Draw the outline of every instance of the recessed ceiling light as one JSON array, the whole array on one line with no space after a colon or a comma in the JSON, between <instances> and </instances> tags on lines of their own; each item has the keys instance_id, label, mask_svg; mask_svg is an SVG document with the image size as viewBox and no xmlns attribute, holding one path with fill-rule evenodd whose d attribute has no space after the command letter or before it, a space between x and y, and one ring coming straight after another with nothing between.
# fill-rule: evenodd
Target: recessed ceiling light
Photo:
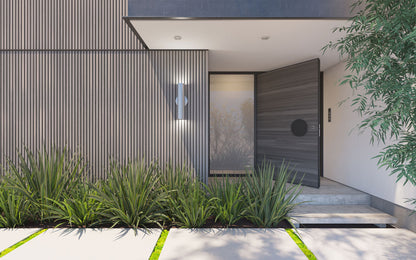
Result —
<instances>
[{"instance_id":1,"label":"recessed ceiling light","mask_svg":"<svg viewBox=\"0 0 416 260\"><path fill-rule=\"evenodd\" d=\"M261 40L269 40L270 38L270 36L266 35L262 36L261 35Z\"/></svg>"},{"instance_id":2,"label":"recessed ceiling light","mask_svg":"<svg viewBox=\"0 0 416 260\"><path fill-rule=\"evenodd\" d=\"M177 40L181 40L183 38L179 35L177 35L173 37L175 38L173 39Z\"/></svg>"}]
</instances>

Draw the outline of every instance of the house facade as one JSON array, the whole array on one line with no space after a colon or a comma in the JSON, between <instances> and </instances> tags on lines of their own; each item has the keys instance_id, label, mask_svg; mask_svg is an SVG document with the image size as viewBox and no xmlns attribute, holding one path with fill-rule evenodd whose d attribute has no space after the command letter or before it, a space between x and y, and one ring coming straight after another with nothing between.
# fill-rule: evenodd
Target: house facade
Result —
<instances>
[{"instance_id":1,"label":"house facade","mask_svg":"<svg viewBox=\"0 0 416 260\"><path fill-rule=\"evenodd\" d=\"M33 151L52 146L67 147L82 154L88 162L91 178L105 178L109 160L113 158L122 161L137 159L190 166L205 183L211 176L242 175L246 169L267 160L279 166L282 161L289 162L298 172L299 182L319 189L321 176L369 193L375 206L394 215L401 215L407 226L416 227L415 218L407 217L410 207L404 200L416 197L416 189L395 182L395 178L377 167L373 157L380 149L370 145L366 135L353 130L360 119L347 104L338 104L350 95L348 89L337 87L339 80L346 74L342 60L336 52L322 54L321 49L327 42L337 40L342 34L332 32L332 28L348 24L350 1L335 0L223 1L218 0L148 1L144 0L68 1L41 0L31 1L0 1L0 163L4 165L7 158L17 160L16 149L22 151L25 146Z\"/></svg>"}]
</instances>

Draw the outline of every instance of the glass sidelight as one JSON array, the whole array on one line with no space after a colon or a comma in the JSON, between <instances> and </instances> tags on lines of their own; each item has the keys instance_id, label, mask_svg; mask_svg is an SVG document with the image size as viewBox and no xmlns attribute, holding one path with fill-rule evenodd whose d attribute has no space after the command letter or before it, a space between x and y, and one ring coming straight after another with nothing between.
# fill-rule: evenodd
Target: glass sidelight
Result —
<instances>
[{"instance_id":1,"label":"glass sidelight","mask_svg":"<svg viewBox=\"0 0 416 260\"><path fill-rule=\"evenodd\" d=\"M254 163L254 91L255 79L253 74L210 74L210 174L244 174L247 168L253 167Z\"/></svg>"}]
</instances>

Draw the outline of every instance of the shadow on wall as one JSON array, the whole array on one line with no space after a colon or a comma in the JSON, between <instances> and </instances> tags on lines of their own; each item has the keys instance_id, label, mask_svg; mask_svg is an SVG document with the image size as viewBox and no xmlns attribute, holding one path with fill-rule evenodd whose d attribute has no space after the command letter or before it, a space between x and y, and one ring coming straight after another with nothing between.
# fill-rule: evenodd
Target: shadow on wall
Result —
<instances>
[{"instance_id":1,"label":"shadow on wall","mask_svg":"<svg viewBox=\"0 0 416 260\"><path fill-rule=\"evenodd\" d=\"M180 165L185 165L195 170L194 172L199 176L202 181L207 181L208 173L208 130L209 125L208 118L208 80L207 51L161 51L162 55L156 55L158 52L151 51L145 53L148 63L152 68L150 79L148 79L153 85L144 84L138 87L149 89L144 93L150 101L148 106L143 107L143 111L157 120L150 120L148 134L144 135L150 140L153 140L157 147L148 146L149 152L148 160L157 159L163 164L170 162L175 166ZM185 108L185 116L184 120L177 120L177 106L175 101L177 96L177 87L178 83L183 83L185 88L185 94L188 102Z\"/></svg>"}]
</instances>

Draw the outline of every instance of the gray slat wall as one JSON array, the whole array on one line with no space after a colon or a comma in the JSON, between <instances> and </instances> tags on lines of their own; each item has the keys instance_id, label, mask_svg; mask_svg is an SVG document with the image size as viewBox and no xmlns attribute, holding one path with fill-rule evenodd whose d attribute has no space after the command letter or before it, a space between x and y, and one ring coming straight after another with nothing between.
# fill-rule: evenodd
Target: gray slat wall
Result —
<instances>
[{"instance_id":1,"label":"gray slat wall","mask_svg":"<svg viewBox=\"0 0 416 260\"><path fill-rule=\"evenodd\" d=\"M320 77L319 70L320 66L319 59L312 60L268 72L259 74L257 78L256 103L256 143L257 163L259 164L265 159L274 163L277 167L281 165L282 161L290 162L294 167L298 173L297 177L304 177L302 183L309 186L319 187L319 83ZM302 119L306 121L308 125L308 130L305 136L298 137L291 133L291 123L297 119Z\"/></svg>"},{"instance_id":2,"label":"gray slat wall","mask_svg":"<svg viewBox=\"0 0 416 260\"><path fill-rule=\"evenodd\" d=\"M61 3L72 2L60 14L84 24L82 30L75 26L67 33L80 39L69 42L59 40L67 29L54 28L52 34L47 28L35 35L25 26L14 24L14 18L4 19L5 12L1 8L0 56L0 164L5 164L7 157L16 162L17 156L16 149L23 150L24 145L33 151L54 145L80 151L89 163L91 179L105 178L110 156L123 161L137 158L149 162L156 159L162 163L170 161L175 165L184 163L192 167L205 182L208 174L208 68L207 51L144 51L120 17L127 14L127 1L86 1L84 15L89 12L96 16L109 15L103 20L108 24L118 24L111 32L105 32L105 25L98 26L93 19L84 21L80 18L70 18L83 1L72 0ZM176 121L176 85L179 81L185 83L189 102L186 108L188 120ZM12 7L14 14L19 6L10 0L0 2L2 7ZM40 24L44 24L44 16L31 17ZM48 15L57 16L54 12L59 10L48 7ZM9 26L15 26L22 33L13 33ZM18 43L25 37L29 37L29 43ZM88 27L91 32L85 35L78 30L84 31ZM109 11L113 5L119 13ZM19 1L25 5L35 1ZM46 2L37 0L41 4Z\"/></svg>"},{"instance_id":3,"label":"gray slat wall","mask_svg":"<svg viewBox=\"0 0 416 260\"><path fill-rule=\"evenodd\" d=\"M128 0L0 0L0 49L30 49L34 50L45 49L136 49L142 48L140 43L134 34L121 18L128 15Z\"/></svg>"}]
</instances>

